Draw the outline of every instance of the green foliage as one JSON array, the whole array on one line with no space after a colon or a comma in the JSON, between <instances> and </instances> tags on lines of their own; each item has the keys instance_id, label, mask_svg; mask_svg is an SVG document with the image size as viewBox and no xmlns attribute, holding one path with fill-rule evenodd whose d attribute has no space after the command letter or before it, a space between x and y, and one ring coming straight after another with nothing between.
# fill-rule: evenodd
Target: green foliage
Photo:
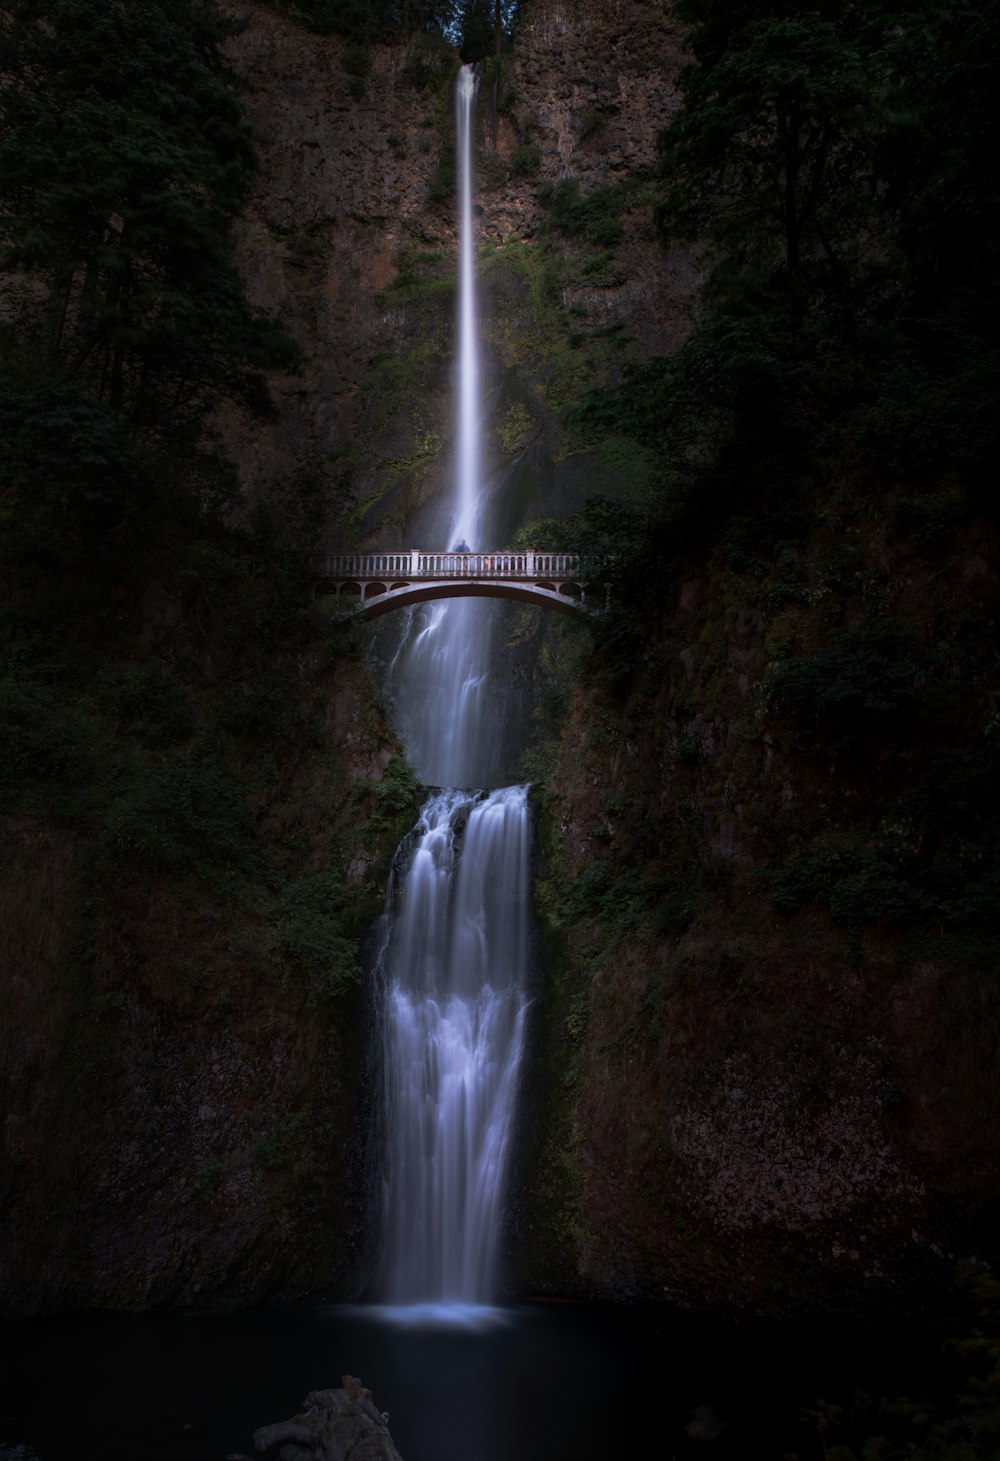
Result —
<instances>
[{"instance_id":1,"label":"green foliage","mask_svg":"<svg viewBox=\"0 0 1000 1461\"><path fill-rule=\"evenodd\" d=\"M600 638L600 659L594 670L605 683L613 684L631 674L645 639L642 617L636 610L636 604L655 594L662 567L659 553L650 541L646 509L643 502L593 496L581 512L555 526L550 535L581 556L590 601L605 604L598 630ZM633 462L635 471L642 470Z\"/></svg>"},{"instance_id":2,"label":"green foliage","mask_svg":"<svg viewBox=\"0 0 1000 1461\"><path fill-rule=\"evenodd\" d=\"M141 458L129 429L119 422L109 407L94 399L80 386L53 380L30 381L0 374L0 433L5 445L5 472L2 486L14 534L30 533L34 527L63 538L90 531L103 532L119 522L137 493L152 486L143 476Z\"/></svg>"},{"instance_id":3,"label":"green foliage","mask_svg":"<svg viewBox=\"0 0 1000 1461\"><path fill-rule=\"evenodd\" d=\"M270 0L274 7L286 13L309 30L322 35L338 35L351 41L368 43L391 40L402 33L430 28L440 32L454 23L455 7L452 0L389 0Z\"/></svg>"},{"instance_id":4,"label":"green foliage","mask_svg":"<svg viewBox=\"0 0 1000 1461\"><path fill-rule=\"evenodd\" d=\"M542 228L547 231L554 231L571 238L581 237L602 248L615 248L620 241L623 233L621 214L627 200L627 191L618 185L605 185L583 194L578 179L569 178L558 181L548 194L548 212Z\"/></svg>"},{"instance_id":5,"label":"green foliage","mask_svg":"<svg viewBox=\"0 0 1000 1461\"><path fill-rule=\"evenodd\" d=\"M920 547L946 541L954 527L966 516L966 508L961 499L952 492L940 491L901 498L895 503L893 509L893 524L899 532L908 536Z\"/></svg>"},{"instance_id":6,"label":"green foliage","mask_svg":"<svg viewBox=\"0 0 1000 1461\"><path fill-rule=\"evenodd\" d=\"M758 322L731 314L706 322L676 356L624 366L620 384L590 393L572 415L585 438L629 438L641 448L649 465L642 515L621 565L622 605L632 611L642 593L653 599L664 579L669 579L679 551L723 535L730 515L752 502L756 520L799 500L809 480L809 454L815 450L816 426L794 404L802 371L783 354L780 332L761 330Z\"/></svg>"},{"instance_id":7,"label":"green foliage","mask_svg":"<svg viewBox=\"0 0 1000 1461\"><path fill-rule=\"evenodd\" d=\"M67 0L45 7L23 0L13 8L5 34L6 66L0 98L0 253L6 266L35 278L48 295L41 315L29 299L15 323L20 349L109 406L113 412L161 429L200 410L223 394L256 411L266 405L260 368L295 360L292 345L273 323L249 305L231 259L230 226L246 198L256 159L231 77L221 60L216 41L229 29L212 4L107 6L95 0Z\"/></svg>"},{"instance_id":8,"label":"green foliage","mask_svg":"<svg viewBox=\"0 0 1000 1461\"><path fill-rule=\"evenodd\" d=\"M221 1162L214 1160L207 1163L198 1173L196 1179L196 1186L199 1192L206 1193L214 1192L220 1185L224 1170Z\"/></svg>"},{"instance_id":9,"label":"green foliage","mask_svg":"<svg viewBox=\"0 0 1000 1461\"><path fill-rule=\"evenodd\" d=\"M357 940L344 932L344 916L349 900L348 890L326 873L312 872L288 881L274 897L269 910L269 920L278 950L293 961L305 973L308 1002L312 1004L339 996L358 981L359 973Z\"/></svg>"},{"instance_id":10,"label":"green foliage","mask_svg":"<svg viewBox=\"0 0 1000 1461\"><path fill-rule=\"evenodd\" d=\"M472 62L487 60L500 55L515 27L520 7L520 0L456 0L455 8L454 33L458 41L463 61Z\"/></svg>"},{"instance_id":11,"label":"green foliage","mask_svg":"<svg viewBox=\"0 0 1000 1461\"><path fill-rule=\"evenodd\" d=\"M821 843L816 850L792 860L775 872L771 899L781 912L790 912L809 903L819 903L828 907L835 922L853 925L865 920L879 917L902 918L918 913L929 913L936 910L923 905L919 889L910 882L900 859L885 849Z\"/></svg>"},{"instance_id":12,"label":"green foliage","mask_svg":"<svg viewBox=\"0 0 1000 1461\"><path fill-rule=\"evenodd\" d=\"M589 140L597 135L604 129L605 119L601 112L592 110L584 113L579 121L578 136L581 142Z\"/></svg>"},{"instance_id":13,"label":"green foliage","mask_svg":"<svg viewBox=\"0 0 1000 1461\"><path fill-rule=\"evenodd\" d=\"M1000 17L968 0L946 8L929 3L856 7L828 0L801 14L785 5L679 0L693 61L681 76L683 104L660 139L656 216L664 240L696 243L704 281L695 329L675 356L625 368L620 382L591 393L573 419L583 439L626 434L650 450L654 467L644 524L620 588L634 612L654 601L650 586L671 578L681 541L689 551L723 541L734 565L766 564L772 547L796 541L778 525L786 501L806 523L834 475L864 467L914 484L916 497L939 499L896 508L896 525L919 545L943 538L962 510L926 484L951 476L978 506L994 513L998 417L990 404L1000 388L999 200L989 182L998 129L984 98L1000 77ZM599 226L569 179L550 191L549 236L600 238ZM749 526L751 517L769 523L767 534Z\"/></svg>"},{"instance_id":14,"label":"green foliage","mask_svg":"<svg viewBox=\"0 0 1000 1461\"><path fill-rule=\"evenodd\" d=\"M822 1402L803 1414L827 1432L830 1444L823 1446L831 1461L992 1461L1000 1449L1000 1399L996 1377L1000 1371L1000 1284L986 1265L973 1260L959 1265L955 1279L971 1310L968 1330L960 1337L945 1340L946 1361L939 1366L939 1381L920 1394L882 1397L877 1404L843 1407Z\"/></svg>"},{"instance_id":15,"label":"green foliage","mask_svg":"<svg viewBox=\"0 0 1000 1461\"><path fill-rule=\"evenodd\" d=\"M504 452L510 454L523 449L529 434L535 430L535 419L522 401L514 401L500 424L498 435Z\"/></svg>"},{"instance_id":16,"label":"green foliage","mask_svg":"<svg viewBox=\"0 0 1000 1461\"><path fill-rule=\"evenodd\" d=\"M280 1171L292 1166L303 1157L306 1149L308 1129L308 1112L298 1110L289 1116L266 1137L257 1142L253 1148L253 1156L259 1166L270 1171Z\"/></svg>"},{"instance_id":17,"label":"green foliage","mask_svg":"<svg viewBox=\"0 0 1000 1461\"><path fill-rule=\"evenodd\" d=\"M409 765L403 757L397 755L390 758L381 780L359 783L354 794L356 804L367 802L374 803L375 811L369 821L369 827L376 830L387 827L391 819L400 813L416 809L422 797L422 790Z\"/></svg>"},{"instance_id":18,"label":"green foliage","mask_svg":"<svg viewBox=\"0 0 1000 1461\"><path fill-rule=\"evenodd\" d=\"M554 889L543 889L543 906L553 927L575 927L579 938L581 928L591 923L599 929L601 946L593 968L604 962L621 944L642 935L655 938L680 937L697 911L702 894L698 873L666 872L636 863L629 857L620 857L592 862L577 878Z\"/></svg>"},{"instance_id":19,"label":"green foliage","mask_svg":"<svg viewBox=\"0 0 1000 1461\"><path fill-rule=\"evenodd\" d=\"M370 50L365 46L355 42L345 47L342 58L342 64L346 72L352 77L363 78L367 76L371 69L373 57Z\"/></svg>"},{"instance_id":20,"label":"green foliage","mask_svg":"<svg viewBox=\"0 0 1000 1461\"><path fill-rule=\"evenodd\" d=\"M418 92L432 91L443 96L446 89L450 87L454 75L455 61L454 54L448 44L439 37L422 31L414 36L401 71L401 81Z\"/></svg>"},{"instance_id":21,"label":"green foliage","mask_svg":"<svg viewBox=\"0 0 1000 1461\"><path fill-rule=\"evenodd\" d=\"M497 246L488 243L481 253L481 269L495 303L487 328L503 358L518 362L519 368L536 381L553 416L567 404L577 399L593 368L584 351L574 348L568 337L569 318L562 299L563 277L561 262L552 249L539 248L519 240L507 240Z\"/></svg>"},{"instance_id":22,"label":"green foliage","mask_svg":"<svg viewBox=\"0 0 1000 1461\"><path fill-rule=\"evenodd\" d=\"M244 203L255 163L236 83L217 45L231 29L210 0L104 5L92 0L60 0L56 5L17 4L0 21L0 248L25 281L5 319L0 390L2 566L0 713L0 811L61 829L84 851L95 919L121 883L155 890L160 904L192 904L233 932L228 957L244 954L264 979L289 981L326 1026L357 977L357 941L370 903L337 879L337 846L319 814L310 841L289 830L281 812L304 765L342 810L320 709L344 643L303 589L302 565L341 485L335 469L319 462L270 490L234 527L235 469L216 452L209 419L224 399L265 410L261 367L294 360L279 333L246 302L231 256L231 226Z\"/></svg>"},{"instance_id":23,"label":"green foliage","mask_svg":"<svg viewBox=\"0 0 1000 1461\"><path fill-rule=\"evenodd\" d=\"M841 254L864 214L874 74L868 65L866 26L846 7L829 4L805 15L790 15L784 6L733 7L724 18L714 0L692 0L681 8L685 18L696 22L690 44L699 63L684 74L685 106L659 140L663 195L657 209L658 222L668 235L711 240L727 264L767 275L780 271L793 329L801 323L803 292L811 288L836 290L849 264Z\"/></svg>"},{"instance_id":24,"label":"green foliage","mask_svg":"<svg viewBox=\"0 0 1000 1461\"><path fill-rule=\"evenodd\" d=\"M104 817L104 849L113 861L158 872L182 872L209 867L229 872L253 870L259 856L242 788L233 774L222 767L171 761L162 766L125 766L120 774L111 779L111 800Z\"/></svg>"},{"instance_id":25,"label":"green foliage","mask_svg":"<svg viewBox=\"0 0 1000 1461\"><path fill-rule=\"evenodd\" d=\"M913 934L917 952L932 937L947 935L941 956L948 962L971 962L980 968L995 962L995 908L1000 885L1000 860L997 856L996 815L992 791L1000 766L1000 747L988 742L972 749L931 756L907 788L896 796L872 832L826 833L772 872L772 900L779 910L788 913L811 903L826 907L836 923L855 927L869 919L885 917L904 921ZM955 932L966 940L962 948L955 942Z\"/></svg>"},{"instance_id":26,"label":"green foliage","mask_svg":"<svg viewBox=\"0 0 1000 1461\"><path fill-rule=\"evenodd\" d=\"M98 748L94 725L81 706L67 701L60 684L48 684L9 675L0 680L0 740L5 750L0 763L0 796L9 803L38 788L69 789L93 773L97 763Z\"/></svg>"},{"instance_id":27,"label":"green foliage","mask_svg":"<svg viewBox=\"0 0 1000 1461\"><path fill-rule=\"evenodd\" d=\"M511 175L516 178L536 176L541 164L542 154L539 144L531 142L526 142L518 145L514 150L511 161Z\"/></svg>"},{"instance_id":28,"label":"green foliage","mask_svg":"<svg viewBox=\"0 0 1000 1461\"><path fill-rule=\"evenodd\" d=\"M836 632L825 647L814 654L794 656L779 663L771 681L772 703L791 711L812 734L824 742L844 747L857 744L859 738L900 734L927 695L925 687L930 660L926 652L919 650L915 634L897 620L865 617L849 629Z\"/></svg>"},{"instance_id":29,"label":"green foliage","mask_svg":"<svg viewBox=\"0 0 1000 1461\"><path fill-rule=\"evenodd\" d=\"M454 194L456 184L456 156L454 146L450 145L443 147L436 167L428 186L428 196L433 201L439 201Z\"/></svg>"},{"instance_id":30,"label":"green foliage","mask_svg":"<svg viewBox=\"0 0 1000 1461\"><path fill-rule=\"evenodd\" d=\"M861 775L874 793L867 804L844 809L846 830L827 830L773 871L772 898L779 909L789 912L813 902L828 909L835 922L854 928L873 918L891 918L906 925L914 957L928 957L931 946L943 963L985 968L996 963L995 910L1000 879L994 787L1000 770L1000 747L989 723L974 737L962 723L962 703L942 685L944 663L896 620L870 617L831 635L823 649L778 662L772 680L771 711L779 738L795 727L801 753L852 757L844 773Z\"/></svg>"},{"instance_id":31,"label":"green foliage","mask_svg":"<svg viewBox=\"0 0 1000 1461\"><path fill-rule=\"evenodd\" d=\"M133 736L151 749L164 750L189 740L195 732L195 723L189 707L177 686L164 671L163 666L153 663L118 663L105 664L97 670L92 683L92 693L95 701L114 724L117 734Z\"/></svg>"}]
</instances>

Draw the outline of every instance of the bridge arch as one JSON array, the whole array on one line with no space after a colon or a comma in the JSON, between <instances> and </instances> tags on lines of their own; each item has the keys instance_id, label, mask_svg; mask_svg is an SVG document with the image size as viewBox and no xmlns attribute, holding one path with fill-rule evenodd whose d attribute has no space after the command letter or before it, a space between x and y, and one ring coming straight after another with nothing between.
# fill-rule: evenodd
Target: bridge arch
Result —
<instances>
[{"instance_id":1,"label":"bridge arch","mask_svg":"<svg viewBox=\"0 0 1000 1461\"><path fill-rule=\"evenodd\" d=\"M335 597L343 607L345 617L376 618L393 611L426 601L464 597L494 598L531 604L571 614L593 615L594 611L586 602L586 580L577 555L534 550L483 554L430 552L419 550L329 556L320 567L316 583L317 593Z\"/></svg>"}]
</instances>

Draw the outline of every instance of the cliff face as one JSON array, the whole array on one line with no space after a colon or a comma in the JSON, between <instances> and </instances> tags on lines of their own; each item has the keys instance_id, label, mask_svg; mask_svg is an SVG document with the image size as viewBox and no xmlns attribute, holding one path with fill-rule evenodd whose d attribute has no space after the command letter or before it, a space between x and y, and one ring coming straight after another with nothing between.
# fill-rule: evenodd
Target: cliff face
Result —
<instances>
[{"instance_id":1,"label":"cliff face","mask_svg":"<svg viewBox=\"0 0 1000 1461\"><path fill-rule=\"evenodd\" d=\"M518 35L509 78L513 99L498 128L497 153L515 172L524 159L518 148L538 148L537 171L526 185L517 175L485 199L483 221L488 236L534 239L545 221L546 186L575 179L583 193L630 184L654 165L658 135L678 105L676 77L685 60L682 33L667 4L637 5L628 0L606 0L590 5L538 3L528 9ZM564 281L563 302L581 323L578 330L597 329L613 322L650 354L669 354L685 336L697 276L685 251L662 249L655 242L647 200L639 189L627 210L625 236L609 266Z\"/></svg>"},{"instance_id":2,"label":"cliff face","mask_svg":"<svg viewBox=\"0 0 1000 1461\"><path fill-rule=\"evenodd\" d=\"M243 237L243 266L255 301L280 314L306 352L301 376L274 383L279 419L251 430L224 423L250 497L283 478L306 474L321 486L332 506L327 530L343 542L391 545L427 530L426 506L450 487L452 308L455 252L452 93L457 58L441 43L424 36L398 45L375 45L357 57L337 38L310 35L263 5L250 5L247 30L231 44L234 60L251 85L246 101L264 166ZM528 7L499 83L489 77L481 86L478 179L488 387L487 472L530 470L533 494L510 527L593 488L594 463L558 467L568 445L554 409L644 350L669 351L683 337L694 283L690 261L679 251L664 260L654 244L647 201L635 182L655 159L655 139L676 101L674 82L683 54L666 5L603 0L583 6L541 2ZM585 193L605 189L611 233L546 230L555 185L571 180Z\"/></svg>"},{"instance_id":3,"label":"cliff face","mask_svg":"<svg viewBox=\"0 0 1000 1461\"><path fill-rule=\"evenodd\" d=\"M378 909L388 856L411 817L381 813L394 744L356 663L334 666L337 683L314 681L311 707L330 744L287 747L282 771L269 782L257 768L251 860L277 844L292 861L261 879L234 849L235 866L177 868L139 842L121 859L85 824L63 830L40 817L6 817L0 827L3 873L0 879L0 1004L5 1108L4 1231L0 1268L4 1306L11 1311L243 1302L332 1288L355 1292L371 1255L366 1223L367 996L349 976L350 938L368 926ZM151 840L164 832L163 813L147 806L142 827ZM192 791L194 814L210 818L212 803L205 784ZM335 910L341 933L331 941L327 910Z\"/></svg>"},{"instance_id":4,"label":"cliff face","mask_svg":"<svg viewBox=\"0 0 1000 1461\"><path fill-rule=\"evenodd\" d=\"M320 475L328 486L336 485L363 412L361 390L373 358L395 346L399 320L379 300L398 272L398 252L413 228L425 237L427 247L450 247L453 235L448 216L428 206L427 193L440 153L440 90L421 91L403 81L406 47L377 46L369 54L370 69L363 80L347 73L341 40L312 35L263 5L238 8L249 23L232 47L234 61L250 85L246 105L262 164L257 194L248 213L242 245L243 270L255 301L281 315L305 353L301 376L273 383L279 411L276 425L257 428L246 441L233 443L250 494L303 469ZM442 59L433 58L435 79Z\"/></svg>"},{"instance_id":5,"label":"cliff face","mask_svg":"<svg viewBox=\"0 0 1000 1461\"><path fill-rule=\"evenodd\" d=\"M410 821L413 790L362 670L294 600L303 583L268 597L255 562L242 583L215 584L210 548L195 562L130 567L73 627L92 681L44 751L55 790L31 795L3 823L1 1032L5 1078L3 1303L13 1311L252 1300L325 1288L353 1294L363 1282L372 1234L366 1219L366 992L351 980L355 943L379 908L390 853ZM264 5L234 6L248 23L232 44L263 165L242 232L241 262L253 299L279 317L304 350L301 374L273 381L277 418L260 426L223 413L218 426L252 507L278 521L289 502L325 505L325 529L351 543L408 538L450 479L452 297L455 243L449 155L455 54L427 37L350 56L337 39L312 36ZM479 167L491 401L489 469L514 481L509 531L549 503L572 502L617 469L590 454L572 455L557 408L643 347L667 348L683 328L684 300L653 258L646 203L624 185L650 162L680 56L657 6L536 4L492 114L484 96ZM610 189L603 242L581 230L547 229L554 185L567 175ZM545 652L520 615L511 632Z\"/></svg>"},{"instance_id":6,"label":"cliff face","mask_svg":"<svg viewBox=\"0 0 1000 1461\"><path fill-rule=\"evenodd\" d=\"M783 568L737 565L722 550L689 565L629 686L579 693L547 800L549 858L540 901L558 973L541 1012L542 1037L565 1072L519 1222L530 1249L534 1209L563 1232L561 1283L607 1294L771 1314L902 1311L944 1290L954 1260L994 1244L999 1150L995 946L990 917L942 915L938 902L959 838L973 878L976 804L995 766L995 619L998 584L995 532L950 502L962 525L938 542L913 532L892 493L873 499L831 489L830 525L812 530ZM868 736L839 739L836 710L816 722L783 698L776 663L793 643L806 651L793 665L820 664L827 692L837 675L868 676L883 709L893 667L861 646L867 616L878 612L902 635L913 698L903 719L871 720ZM848 607L850 670L825 650L840 603ZM911 870L932 856L930 879Z\"/></svg>"},{"instance_id":7,"label":"cliff face","mask_svg":"<svg viewBox=\"0 0 1000 1461\"><path fill-rule=\"evenodd\" d=\"M906 788L989 786L995 664L996 541L947 485L907 519L892 492L831 484L827 519L775 554L737 543L690 559L625 686L601 663L576 694L559 742L540 755L543 862L539 899L546 962L535 1027L511 1258L519 1288L677 1301L756 1313L877 1309L945 1271L986 1229L997 1181L996 1022L983 943L931 925L899 882L916 842L948 838ZM172 766L168 730L149 728L139 800L114 814L107 838L30 811L4 820L0 894L0 1035L8 1082L5 1302L20 1312L65 1306L242 1302L321 1289L354 1295L366 1275L366 1001L323 917L332 902L349 944L377 912L390 851L411 820L412 787L359 664L265 611L242 644L231 644L225 617L169 581L149 586L130 607L121 655L184 663L193 733L219 739L257 839L229 825L231 781L195 785ZM321 507L317 538L384 547L421 538L450 483L453 204L450 175L452 53L426 38L355 54L254 2L233 47L263 163L242 236L242 265L256 301L281 317L305 351L301 374L275 381L275 421L219 420L249 502L276 513L292 481ZM622 442L584 443L562 410L635 359L676 349L686 336L696 281L690 258L655 242L646 174L674 105L683 45L665 3L533 0L498 84L483 84L478 162L487 390L486 475L504 489L509 537L538 515L571 511L590 493L628 496L644 486L644 462ZM823 668L836 605L848 627L876 617L897 649L859 644L869 676L904 663L904 679L964 697L959 743L938 732L931 702L850 754L806 710L809 667L782 700L774 668L794 644ZM523 609L509 621L510 665L539 703L581 655ZM212 871L184 860L203 838ZM161 825L178 845L154 845Z\"/></svg>"}]
</instances>

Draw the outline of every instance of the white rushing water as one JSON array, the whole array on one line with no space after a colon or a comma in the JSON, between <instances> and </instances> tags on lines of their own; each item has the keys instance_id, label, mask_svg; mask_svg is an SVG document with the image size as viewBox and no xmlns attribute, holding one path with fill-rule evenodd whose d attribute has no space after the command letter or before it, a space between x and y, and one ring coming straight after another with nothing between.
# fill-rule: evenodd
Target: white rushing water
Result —
<instances>
[{"instance_id":1,"label":"white rushing water","mask_svg":"<svg viewBox=\"0 0 1000 1461\"><path fill-rule=\"evenodd\" d=\"M389 1178L386 1189L387 1299L396 1304L426 1301L480 1303L490 1299L502 1216L502 1198L524 1024L523 976L527 964L529 872L526 788L514 786L481 796L447 790L431 798L424 808L384 957L387 990L387 1098Z\"/></svg>"},{"instance_id":2,"label":"white rushing water","mask_svg":"<svg viewBox=\"0 0 1000 1461\"><path fill-rule=\"evenodd\" d=\"M384 996L387 1151L384 1187L383 1296L389 1305L485 1304L492 1296L503 1214L503 1199L525 1019L530 865L527 787L517 786L485 792L498 762L499 721L490 715L499 690L490 690L490 604L460 598L423 608L410 620L394 665L398 719L409 758L425 784L448 787L428 799L390 890L380 968ZM483 528L479 458L479 384L472 170L475 75L463 66L456 92L459 205L459 285L456 476L449 538L475 545Z\"/></svg>"},{"instance_id":3,"label":"white rushing water","mask_svg":"<svg viewBox=\"0 0 1000 1461\"><path fill-rule=\"evenodd\" d=\"M426 785L471 787L496 784L502 763L503 691L490 671L491 648L497 605L486 600L466 598L419 606L408 612L400 646L388 669L387 678L399 731L419 779ZM436 524L441 549L465 543L479 552L491 547L486 536L493 531L485 501L480 470L481 407L475 223L473 207L473 130L477 78L472 67L462 67L455 92L456 157L458 204L458 296L455 386L455 480L446 518Z\"/></svg>"},{"instance_id":4,"label":"white rushing water","mask_svg":"<svg viewBox=\"0 0 1000 1461\"><path fill-rule=\"evenodd\" d=\"M479 439L480 435L480 399L474 217L473 212L473 128L476 79L473 69L465 65L460 72L455 99L457 182L459 207L459 321L458 378L456 518L454 526L454 540L474 543L480 530L481 498Z\"/></svg>"}]
</instances>

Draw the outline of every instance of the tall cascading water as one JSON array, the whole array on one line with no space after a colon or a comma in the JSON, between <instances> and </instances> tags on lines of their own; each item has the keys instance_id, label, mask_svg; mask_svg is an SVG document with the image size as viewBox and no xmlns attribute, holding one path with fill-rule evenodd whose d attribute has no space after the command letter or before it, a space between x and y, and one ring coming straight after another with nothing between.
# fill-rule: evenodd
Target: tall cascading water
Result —
<instances>
[{"instance_id":1,"label":"tall cascading water","mask_svg":"<svg viewBox=\"0 0 1000 1461\"><path fill-rule=\"evenodd\" d=\"M425 785L469 787L497 784L503 774L504 689L490 673L491 648L499 605L488 600L467 598L418 606L408 613L400 643L388 666L387 681L399 731L418 776ZM463 541L479 552L496 546L489 538L498 530L481 486L481 398L473 188L473 131L477 77L472 67L462 67L455 92L456 157L458 202L458 299L455 380L456 416L454 489L446 513L440 513L433 529L439 539L426 547L453 547Z\"/></svg>"},{"instance_id":2,"label":"tall cascading water","mask_svg":"<svg viewBox=\"0 0 1000 1461\"><path fill-rule=\"evenodd\" d=\"M408 755L425 785L455 788L431 795L400 857L387 905L380 968L384 995L387 1152L384 1186L383 1297L392 1305L435 1303L481 1304L492 1297L502 1219L504 1186L525 1020L529 939L530 833L526 786L470 790L491 785L499 760L495 689L488 694L492 603L458 599L423 608L409 623L393 665L397 716ZM463 66L456 91L459 204L459 287L456 480L448 546L463 539L481 549L486 528L479 472L480 408L472 172L475 73Z\"/></svg>"},{"instance_id":3,"label":"tall cascading water","mask_svg":"<svg viewBox=\"0 0 1000 1461\"><path fill-rule=\"evenodd\" d=\"M465 66L461 70L456 90L456 148L459 203L459 300L457 506L455 528L455 540L472 540L477 536L481 506L480 475L480 401L478 319L475 268L475 241L473 213L473 126L476 77L471 67Z\"/></svg>"}]
</instances>

